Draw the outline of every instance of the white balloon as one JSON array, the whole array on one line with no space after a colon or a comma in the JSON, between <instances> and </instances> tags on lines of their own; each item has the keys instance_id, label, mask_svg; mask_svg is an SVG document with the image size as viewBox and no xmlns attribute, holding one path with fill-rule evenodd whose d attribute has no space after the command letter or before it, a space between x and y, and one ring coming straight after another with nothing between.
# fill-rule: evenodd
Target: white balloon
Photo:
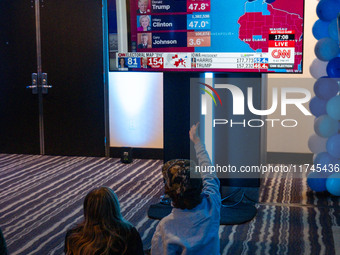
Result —
<instances>
[{"instance_id":1,"label":"white balloon","mask_svg":"<svg viewBox=\"0 0 340 255\"><path fill-rule=\"evenodd\" d=\"M328 62L329 61L322 61L316 58L316 60L315 58L310 66L310 72L312 76L316 79L318 79L323 76L327 76L327 72L326 69Z\"/></svg>"},{"instance_id":2,"label":"white balloon","mask_svg":"<svg viewBox=\"0 0 340 255\"><path fill-rule=\"evenodd\" d=\"M312 152L315 154L317 154L323 152L327 152L326 145L328 138L321 137L315 134L314 134L310 136L308 140L308 146L311 152Z\"/></svg>"}]
</instances>

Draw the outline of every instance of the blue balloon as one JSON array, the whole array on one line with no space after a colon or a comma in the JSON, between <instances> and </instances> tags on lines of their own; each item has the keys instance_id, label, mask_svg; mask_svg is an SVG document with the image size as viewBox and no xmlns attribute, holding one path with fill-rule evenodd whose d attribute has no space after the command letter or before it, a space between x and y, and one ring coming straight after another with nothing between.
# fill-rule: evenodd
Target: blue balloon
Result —
<instances>
[{"instance_id":1,"label":"blue balloon","mask_svg":"<svg viewBox=\"0 0 340 255\"><path fill-rule=\"evenodd\" d=\"M321 20L326 21L330 21L337 17L338 14L340 10L340 6L338 1L334 0L321 0L318 4L316 10L318 16Z\"/></svg>"},{"instance_id":2,"label":"blue balloon","mask_svg":"<svg viewBox=\"0 0 340 255\"><path fill-rule=\"evenodd\" d=\"M327 178L324 176L322 172L321 173L317 172L312 172L308 175L307 179L307 183L310 188L314 191L318 192L322 192L327 190L326 186L326 182Z\"/></svg>"},{"instance_id":3,"label":"blue balloon","mask_svg":"<svg viewBox=\"0 0 340 255\"><path fill-rule=\"evenodd\" d=\"M340 134L336 134L336 135L331 136L328 140L326 144L326 148L329 154L334 157L338 159L340 159Z\"/></svg>"},{"instance_id":4,"label":"blue balloon","mask_svg":"<svg viewBox=\"0 0 340 255\"><path fill-rule=\"evenodd\" d=\"M315 169L321 169L325 177L327 177L333 173L335 165L338 163L338 160L326 152L322 152L317 154L313 162L315 167Z\"/></svg>"},{"instance_id":5,"label":"blue balloon","mask_svg":"<svg viewBox=\"0 0 340 255\"><path fill-rule=\"evenodd\" d=\"M318 41L315 46L315 54L317 57L319 59L323 61L328 61L336 57L340 52L339 46L337 42L334 40L328 37L324 38L323 38Z\"/></svg>"},{"instance_id":6,"label":"blue balloon","mask_svg":"<svg viewBox=\"0 0 340 255\"><path fill-rule=\"evenodd\" d=\"M333 173L332 175L327 178L326 183L326 187L328 192L335 196L340 196L340 173Z\"/></svg>"},{"instance_id":7,"label":"blue balloon","mask_svg":"<svg viewBox=\"0 0 340 255\"><path fill-rule=\"evenodd\" d=\"M328 30L328 29L330 22L323 21L319 19L314 24L312 30L313 36L318 40L325 37L329 37Z\"/></svg>"},{"instance_id":8,"label":"blue balloon","mask_svg":"<svg viewBox=\"0 0 340 255\"><path fill-rule=\"evenodd\" d=\"M338 41L339 37L338 39L338 33L337 18L334 19L329 23L328 30L329 37L336 41Z\"/></svg>"},{"instance_id":9,"label":"blue balloon","mask_svg":"<svg viewBox=\"0 0 340 255\"><path fill-rule=\"evenodd\" d=\"M322 153L318 153L315 158L313 163L315 164L319 164L323 166L330 164L335 164L337 161L338 160L329 154L330 153L324 152L320 152Z\"/></svg>"},{"instance_id":10,"label":"blue balloon","mask_svg":"<svg viewBox=\"0 0 340 255\"><path fill-rule=\"evenodd\" d=\"M326 110L329 116L334 119L336 120L340 120L340 96L336 96L332 98L327 102Z\"/></svg>"},{"instance_id":11,"label":"blue balloon","mask_svg":"<svg viewBox=\"0 0 340 255\"><path fill-rule=\"evenodd\" d=\"M317 118L314 123L314 129L316 134L322 137L329 137L337 133L338 131L338 122L327 115L322 115Z\"/></svg>"},{"instance_id":12,"label":"blue balloon","mask_svg":"<svg viewBox=\"0 0 340 255\"><path fill-rule=\"evenodd\" d=\"M323 76L316 81L314 85L314 89L315 95L321 99L326 100L327 100L337 95L337 94L339 90L339 86L336 80Z\"/></svg>"},{"instance_id":13,"label":"blue balloon","mask_svg":"<svg viewBox=\"0 0 340 255\"><path fill-rule=\"evenodd\" d=\"M332 59L331 59L327 65L327 68L326 68L328 76L332 78L340 78L340 57L336 57Z\"/></svg>"},{"instance_id":14,"label":"blue balloon","mask_svg":"<svg viewBox=\"0 0 340 255\"><path fill-rule=\"evenodd\" d=\"M309 108L311 112L315 117L319 117L319 116L327 114L326 107L327 103L328 102L317 97L313 97L310 102L309 104Z\"/></svg>"},{"instance_id":15,"label":"blue balloon","mask_svg":"<svg viewBox=\"0 0 340 255\"><path fill-rule=\"evenodd\" d=\"M314 134L310 136L308 140L308 147L312 153L316 154L327 151L326 150L326 146L327 138L321 137L315 134Z\"/></svg>"}]
</instances>

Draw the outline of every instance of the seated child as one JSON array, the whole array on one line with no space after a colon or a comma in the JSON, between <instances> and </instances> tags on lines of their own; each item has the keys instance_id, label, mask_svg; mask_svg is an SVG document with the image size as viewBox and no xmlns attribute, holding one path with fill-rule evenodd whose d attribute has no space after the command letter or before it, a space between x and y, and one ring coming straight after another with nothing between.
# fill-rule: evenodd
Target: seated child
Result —
<instances>
[{"instance_id":1,"label":"seated child","mask_svg":"<svg viewBox=\"0 0 340 255\"><path fill-rule=\"evenodd\" d=\"M65 255L76 255L91 254L95 255L99 254L104 255L143 255L143 247L140 236L136 229L122 217L117 196L112 189L105 187L101 187L91 191L85 198L84 203L84 220L77 226L67 232L65 242Z\"/></svg>"},{"instance_id":2,"label":"seated child","mask_svg":"<svg viewBox=\"0 0 340 255\"><path fill-rule=\"evenodd\" d=\"M213 255L220 254L219 235L220 214L221 200L219 189L219 181L215 173L204 172L198 173L200 171L195 172L195 166L192 161L179 159L166 162L162 168L162 173L165 180L165 194L171 196L173 208L171 214L161 220L158 225L152 239L151 254L156 255L164 254L207 255ZM194 144L197 157L199 161L199 165L203 167L211 166L211 162L203 144L197 134L198 123L193 125L189 132L190 139Z\"/></svg>"}]
</instances>

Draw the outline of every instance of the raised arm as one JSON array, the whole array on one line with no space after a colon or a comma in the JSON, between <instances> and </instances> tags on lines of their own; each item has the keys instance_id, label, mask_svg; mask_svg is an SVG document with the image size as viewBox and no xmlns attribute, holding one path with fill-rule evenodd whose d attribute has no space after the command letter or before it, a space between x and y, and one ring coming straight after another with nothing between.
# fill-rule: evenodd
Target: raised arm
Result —
<instances>
[{"instance_id":1,"label":"raised arm","mask_svg":"<svg viewBox=\"0 0 340 255\"><path fill-rule=\"evenodd\" d=\"M212 166L211 161L208 154L197 133L199 124L199 122L191 127L189 134L190 139L194 144L195 151L199 162L198 163L202 170L207 170L205 171L200 171L203 181L203 188L204 192L211 194L212 193L217 194L219 197L220 195L219 189L220 183L215 172L210 172L207 168Z\"/></svg>"}]
</instances>

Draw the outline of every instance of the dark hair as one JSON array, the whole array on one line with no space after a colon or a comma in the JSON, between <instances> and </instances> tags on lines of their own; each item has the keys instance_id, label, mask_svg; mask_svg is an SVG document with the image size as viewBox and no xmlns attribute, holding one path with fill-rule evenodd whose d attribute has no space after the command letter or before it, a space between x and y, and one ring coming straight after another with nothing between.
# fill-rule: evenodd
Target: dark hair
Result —
<instances>
[{"instance_id":1,"label":"dark hair","mask_svg":"<svg viewBox=\"0 0 340 255\"><path fill-rule=\"evenodd\" d=\"M167 162L163 165L162 172L165 182L165 194L169 195L172 200L173 206L177 208L184 209L192 209L202 202L202 198L201 194L203 186L202 181L200 175L194 176L189 176L191 171L191 175L195 175L194 170L195 166L194 162L189 160L184 159L171 160ZM192 171L189 170L192 169Z\"/></svg>"},{"instance_id":2,"label":"dark hair","mask_svg":"<svg viewBox=\"0 0 340 255\"><path fill-rule=\"evenodd\" d=\"M129 222L125 221L120 212L120 208L117 196L112 189L106 187L102 187L93 190L86 195L84 202L84 221L68 232L65 243L65 253L68 255L82 255L99 254L103 255L120 254L124 254L127 249L126 239L133 227Z\"/></svg>"}]
</instances>

